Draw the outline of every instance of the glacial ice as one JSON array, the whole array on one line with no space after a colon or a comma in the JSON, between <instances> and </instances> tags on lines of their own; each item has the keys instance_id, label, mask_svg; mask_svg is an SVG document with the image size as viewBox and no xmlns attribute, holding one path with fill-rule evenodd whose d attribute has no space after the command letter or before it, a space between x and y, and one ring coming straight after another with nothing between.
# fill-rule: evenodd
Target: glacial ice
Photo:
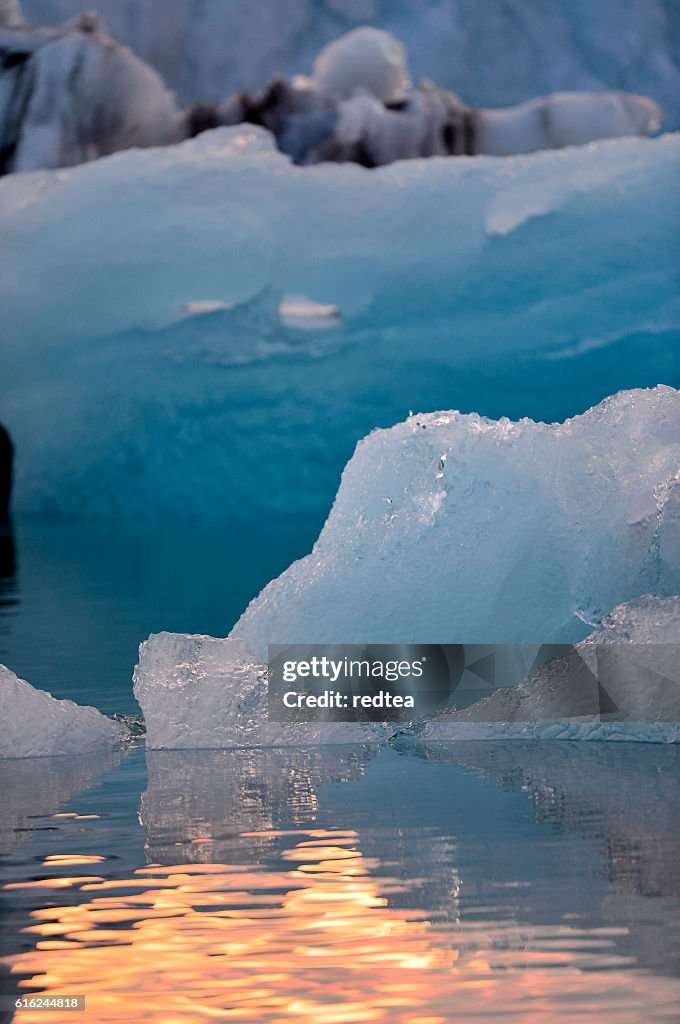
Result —
<instances>
[{"instance_id":1,"label":"glacial ice","mask_svg":"<svg viewBox=\"0 0 680 1024\"><path fill-rule=\"evenodd\" d=\"M332 42L321 51L315 61L311 81L318 90L339 99L351 97L357 89L363 90L385 103L398 103L404 99L411 85L407 56L403 45L390 34L364 25Z\"/></svg>"},{"instance_id":2,"label":"glacial ice","mask_svg":"<svg viewBox=\"0 0 680 1024\"><path fill-rule=\"evenodd\" d=\"M139 658L134 674L134 694L142 709L146 724L146 744L148 749L198 749L240 747L313 746L319 744L346 744L381 741L386 735L383 724L332 722L318 724L269 722L267 708L267 668L239 639L220 639L204 636L162 633L153 635L140 645Z\"/></svg>"},{"instance_id":3,"label":"glacial ice","mask_svg":"<svg viewBox=\"0 0 680 1024\"><path fill-rule=\"evenodd\" d=\"M123 153L67 171L11 176L0 181L0 417L17 444L16 507L23 512L84 516L222 515L237 508L246 519L289 512L325 516L355 442L376 426L390 426L412 409L460 408L494 416L565 419L620 389L678 380L680 312L676 285L680 136L618 141L524 157L413 161L371 171L353 166L292 167L262 130L223 129L176 147ZM338 311L322 323L288 316L290 296L305 296L305 310Z\"/></svg>"},{"instance_id":4,"label":"glacial ice","mask_svg":"<svg viewBox=\"0 0 680 1024\"><path fill-rule=\"evenodd\" d=\"M0 173L28 171L73 165L131 147L171 144L185 137L186 120L158 73L126 48L118 45L102 31L98 18L91 11L75 21L52 30L4 32L0 17L0 47L3 57L2 80L0 84Z\"/></svg>"},{"instance_id":5,"label":"glacial ice","mask_svg":"<svg viewBox=\"0 0 680 1024\"><path fill-rule=\"evenodd\" d=\"M92 707L82 707L69 700L57 700L48 693L35 688L0 664L0 758L27 758L89 753L116 748L126 738L124 725L108 718Z\"/></svg>"},{"instance_id":6,"label":"glacial ice","mask_svg":"<svg viewBox=\"0 0 680 1024\"><path fill-rule=\"evenodd\" d=\"M361 442L345 470L335 504L311 554L291 566L254 600L231 632L262 658L271 643L531 643L570 642L583 638L614 606L650 592L662 596L680 593L680 393L667 386L618 394L563 424L497 421L451 411L412 416L391 429L375 431Z\"/></svg>"},{"instance_id":7,"label":"glacial ice","mask_svg":"<svg viewBox=\"0 0 680 1024\"><path fill-rule=\"evenodd\" d=\"M651 95L664 107L674 128L680 126L680 73L678 9L675 0L598 0L572 0L567 4L554 0L520 4L513 0L393 0L388 4L370 0L259 0L257 9L241 0L183 0L169 4L163 0L98 0L97 6L115 38L123 40L156 66L186 104L198 99L217 100L241 88L260 88L276 73L309 73L318 50L342 33L363 24L373 24L393 33L406 44L415 81L426 77L460 93L465 101L479 106L502 106L556 90L617 88ZM22 0L29 23L59 22L82 11L82 0Z\"/></svg>"},{"instance_id":8,"label":"glacial ice","mask_svg":"<svg viewBox=\"0 0 680 1024\"><path fill-rule=\"evenodd\" d=\"M453 739L577 739L680 743L680 597L661 598L647 595L614 609L603 621L570 655L556 659L538 669L517 687L499 690L464 710L442 713L418 728L416 735L419 742ZM576 665L580 658L591 676L595 696L600 689L601 712L593 714L591 706L584 706L580 714L573 714ZM584 687L585 705L591 705L587 683Z\"/></svg>"}]
</instances>

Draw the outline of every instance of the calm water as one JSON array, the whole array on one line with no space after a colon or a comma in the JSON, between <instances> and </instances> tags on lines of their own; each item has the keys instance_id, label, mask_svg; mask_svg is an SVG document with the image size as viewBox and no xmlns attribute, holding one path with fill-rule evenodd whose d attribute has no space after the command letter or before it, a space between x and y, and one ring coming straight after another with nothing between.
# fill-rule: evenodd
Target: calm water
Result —
<instances>
[{"instance_id":1,"label":"calm water","mask_svg":"<svg viewBox=\"0 0 680 1024\"><path fill-rule=\"evenodd\" d=\"M680 749L630 744L462 744L454 746L145 754L143 746L97 758L55 758L0 763L0 990L5 997L27 992L86 996L85 1013L15 1013L16 1022L265 1022L281 1024L443 1024L479 1021L611 1024L680 1021ZM224 634L254 591L308 545L319 524L272 523L269 540L222 528L144 531L35 523L20 524L12 545L4 543L0 573L0 659L41 687L108 710L134 710L130 682L138 642L159 628Z\"/></svg>"},{"instance_id":2,"label":"calm water","mask_svg":"<svg viewBox=\"0 0 680 1024\"><path fill-rule=\"evenodd\" d=\"M168 527L158 524L87 522L72 523L30 519L16 522L13 534L0 545L0 660L23 678L57 696L96 706L106 713L139 711L132 696L131 680L139 643L152 632L172 631L225 636L249 602L265 584L311 548L322 524L315 520L278 518L259 530L236 523L177 523Z\"/></svg>"},{"instance_id":3,"label":"calm water","mask_svg":"<svg viewBox=\"0 0 680 1024\"><path fill-rule=\"evenodd\" d=\"M74 1021L123 1022L263 1021L332 1024L355 1022L604 1022L677 1021L680 1007L680 824L675 812L680 750L639 745L517 744L466 744L422 750L340 748L317 751L239 751L145 754L140 746L118 761L51 759L5 765L8 799L0 812L2 956L4 993L32 991L86 996L86 1012L70 1015ZM22 1024L56 1017L22 1011L14 1018Z\"/></svg>"}]
</instances>

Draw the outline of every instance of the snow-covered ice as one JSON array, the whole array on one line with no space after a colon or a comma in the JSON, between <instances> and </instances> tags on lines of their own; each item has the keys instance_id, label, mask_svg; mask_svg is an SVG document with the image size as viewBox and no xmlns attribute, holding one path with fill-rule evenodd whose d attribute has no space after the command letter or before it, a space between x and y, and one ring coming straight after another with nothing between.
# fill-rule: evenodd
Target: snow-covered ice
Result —
<instances>
[{"instance_id":1,"label":"snow-covered ice","mask_svg":"<svg viewBox=\"0 0 680 1024\"><path fill-rule=\"evenodd\" d=\"M18 677L7 667L0 665L0 758L26 758L87 753L119 747L127 733L123 725L105 716L94 708L80 706L69 700L57 700L47 692L37 689Z\"/></svg>"},{"instance_id":2,"label":"snow-covered ice","mask_svg":"<svg viewBox=\"0 0 680 1024\"><path fill-rule=\"evenodd\" d=\"M311 79L314 86L324 93L340 99L349 98L358 88L363 90L385 103L397 103L404 99L411 85L406 52L402 44L387 32L365 26L347 33L324 48L316 58Z\"/></svg>"},{"instance_id":3,"label":"snow-covered ice","mask_svg":"<svg viewBox=\"0 0 680 1024\"><path fill-rule=\"evenodd\" d=\"M332 722L317 724L268 722L267 666L252 654L241 640L163 633L153 635L140 646L139 660L134 673L134 694L142 709L146 724L146 744L149 749L172 749L286 746L313 746L319 744L377 742L385 737L385 728L382 724Z\"/></svg>"},{"instance_id":4,"label":"snow-covered ice","mask_svg":"<svg viewBox=\"0 0 680 1024\"><path fill-rule=\"evenodd\" d=\"M325 517L354 444L374 427L392 425L412 409L462 408L493 416L564 419L619 389L678 378L680 313L676 285L680 136L610 142L523 157L414 161L372 171L353 166L293 167L262 130L222 129L176 147L123 153L68 171L11 176L0 181L0 417L17 444L16 507L23 512L118 516L197 515L221 517L228 508L248 518L291 510ZM305 310L334 309L333 329L290 321L288 296L305 296Z\"/></svg>"},{"instance_id":5,"label":"snow-covered ice","mask_svg":"<svg viewBox=\"0 0 680 1024\"><path fill-rule=\"evenodd\" d=\"M415 82L425 77L461 94L466 102L482 106L503 106L557 90L617 88L650 95L663 105L674 127L680 126L680 42L677 0L600 0L595 4L588 0L544 0L528 3L503 0L392 0L389 4L370 0L258 0L257 7L239 0L98 0L97 6L115 38L123 40L156 66L186 104L198 99L217 100L238 89L262 87L276 72L310 74L317 51L337 36L365 23L393 32L406 45ZM59 22L82 11L82 0L22 0L30 23Z\"/></svg>"},{"instance_id":6,"label":"snow-covered ice","mask_svg":"<svg viewBox=\"0 0 680 1024\"><path fill-rule=\"evenodd\" d=\"M262 657L272 643L530 643L569 642L581 639L616 605L651 592L661 596L679 594L680 394L668 386L617 394L564 424L500 421L450 411L414 416L390 429L375 431L361 442L344 472L335 504L311 554L295 563L255 599L231 632Z\"/></svg>"},{"instance_id":7,"label":"snow-covered ice","mask_svg":"<svg viewBox=\"0 0 680 1024\"><path fill-rule=\"evenodd\" d=\"M186 136L186 120L159 74L128 49L107 36L94 13L90 12L53 30L9 30L13 20L9 18L5 29L0 16L0 51L3 57L0 86L0 174L68 166L135 146L163 145L176 142Z\"/></svg>"}]
</instances>

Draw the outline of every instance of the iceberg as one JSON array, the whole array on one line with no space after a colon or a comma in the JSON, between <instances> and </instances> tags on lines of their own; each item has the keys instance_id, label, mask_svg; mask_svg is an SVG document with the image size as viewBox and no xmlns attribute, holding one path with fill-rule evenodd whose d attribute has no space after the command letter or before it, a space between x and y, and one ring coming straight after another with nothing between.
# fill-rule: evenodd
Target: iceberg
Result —
<instances>
[{"instance_id":1,"label":"iceberg","mask_svg":"<svg viewBox=\"0 0 680 1024\"><path fill-rule=\"evenodd\" d=\"M0 14L0 174L68 166L131 147L169 144L186 137L187 121L157 72L105 34L95 12L87 12L54 29L31 30L17 24L17 5Z\"/></svg>"},{"instance_id":2,"label":"iceberg","mask_svg":"<svg viewBox=\"0 0 680 1024\"><path fill-rule=\"evenodd\" d=\"M329 722L311 724L302 722L280 723L268 721L267 667L239 639L219 639L206 636L161 633L153 635L140 645L139 660L134 672L134 694L143 711L146 725L146 747L151 750L167 750L257 747L305 747L320 744L351 744L380 742L386 735L384 724Z\"/></svg>"},{"instance_id":3,"label":"iceberg","mask_svg":"<svg viewBox=\"0 0 680 1024\"><path fill-rule=\"evenodd\" d=\"M451 411L412 416L389 430L376 430L361 442L345 470L335 503L311 554L291 566L254 600L231 632L262 658L273 643L570 643L584 638L615 606L648 593L666 597L680 593L680 393L668 386L613 395L587 412L559 424L487 419Z\"/></svg>"},{"instance_id":4,"label":"iceberg","mask_svg":"<svg viewBox=\"0 0 680 1024\"><path fill-rule=\"evenodd\" d=\"M97 7L113 34L154 65L186 104L198 99L215 100L239 89L259 89L276 73L309 73L318 50L342 33L368 23L393 33L406 44L415 81L427 77L461 94L465 101L479 106L502 106L556 90L617 88L647 93L661 103L676 127L680 126L680 67L677 10L674 0L600 0L596 5L584 0L519 4L512 0L420 0L393 0L388 4L365 0L259 0L257 11L238 0L188 0L170 5L160 0L98 0ZM25 15L31 24L61 22L82 10L79 0L22 0Z\"/></svg>"},{"instance_id":5,"label":"iceberg","mask_svg":"<svg viewBox=\"0 0 680 1024\"><path fill-rule=\"evenodd\" d=\"M123 743L127 735L125 724L108 718L94 708L80 706L69 700L57 700L48 693L37 689L18 677L7 667L0 665L0 758L39 758L55 755L83 754L115 749Z\"/></svg>"},{"instance_id":6,"label":"iceberg","mask_svg":"<svg viewBox=\"0 0 680 1024\"><path fill-rule=\"evenodd\" d=\"M536 670L517 687L499 690L466 709L442 712L415 730L419 742L453 739L583 739L679 743L680 739L680 599L646 596L615 608L591 634L568 655L556 658ZM401 735L409 736L408 727Z\"/></svg>"},{"instance_id":7,"label":"iceberg","mask_svg":"<svg viewBox=\"0 0 680 1024\"><path fill-rule=\"evenodd\" d=\"M680 136L606 141L586 147L507 158L414 160L371 171L355 166L294 167L262 129L215 130L175 147L124 152L75 168L0 179L0 331L0 418L16 444L16 511L59 516L218 517L236 509L247 522L287 513L325 518L341 472L358 440L375 427L390 426L411 410L458 407L493 417L565 419L621 389L680 378L680 306L677 295L677 170L680 163Z\"/></svg>"}]
</instances>

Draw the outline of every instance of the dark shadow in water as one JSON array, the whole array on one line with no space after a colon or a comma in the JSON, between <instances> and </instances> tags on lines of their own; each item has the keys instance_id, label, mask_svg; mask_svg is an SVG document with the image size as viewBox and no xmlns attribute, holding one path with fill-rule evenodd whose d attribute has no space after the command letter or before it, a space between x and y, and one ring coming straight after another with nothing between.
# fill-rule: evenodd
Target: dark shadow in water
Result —
<instances>
[{"instance_id":1,"label":"dark shadow in water","mask_svg":"<svg viewBox=\"0 0 680 1024\"><path fill-rule=\"evenodd\" d=\"M15 610L19 604L19 595L16 550L13 527L10 518L3 519L0 516L0 660L5 653L4 635L8 632L7 617L16 614Z\"/></svg>"}]
</instances>

